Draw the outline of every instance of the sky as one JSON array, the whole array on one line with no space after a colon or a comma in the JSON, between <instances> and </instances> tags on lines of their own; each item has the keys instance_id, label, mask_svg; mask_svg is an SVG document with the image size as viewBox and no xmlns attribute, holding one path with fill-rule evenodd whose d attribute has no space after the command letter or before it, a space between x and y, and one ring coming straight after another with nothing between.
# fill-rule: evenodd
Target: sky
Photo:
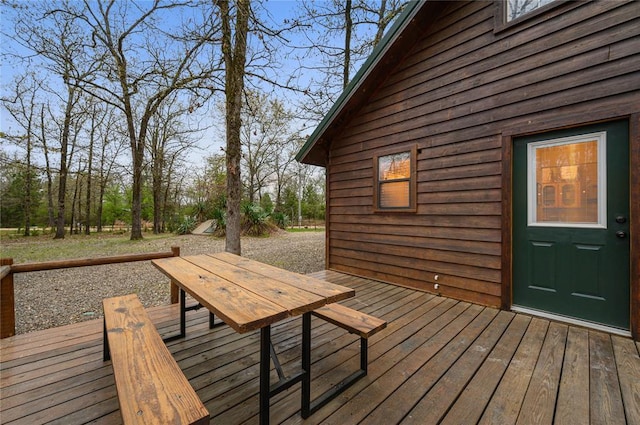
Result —
<instances>
[{"instance_id":1,"label":"sky","mask_svg":"<svg viewBox=\"0 0 640 425\"><path fill-rule=\"evenodd\" d=\"M200 125L209 126L208 130L202 133L199 145L202 150L191 155L191 160L195 162L200 161L206 155L219 152L224 143L223 123L219 118L213 120L212 116L219 115L218 108L211 106L207 109L202 109L198 115L192 117L192 121L200 121ZM277 27L286 20L294 18L299 12L300 2L288 0L265 0L263 3L267 16L265 16L267 23ZM6 59L6 55L1 62L0 72L3 91L2 95L6 96L5 90L10 84L14 76L24 71L24 66ZM19 126L14 123L4 108L0 108L0 130L5 132L14 133L19 131ZM3 33L0 42L3 53L12 52L19 52L21 48ZM295 106L295 102L299 100L299 96L287 91L276 92L291 109ZM283 66L278 72L278 77L286 77L297 68L297 63L284 61ZM11 29L6 15L14 12L2 5L0 18L3 32ZM308 41L293 33L289 33L285 36L294 44L299 45ZM302 80L313 76L311 71L307 71L301 75ZM314 128L307 128L302 135L309 135ZM32 2L35 6L39 0L24 0ZM299 122L295 124L300 127L305 124ZM282 60L285 55L279 55ZM307 62L313 59L308 57ZM331 105L327 105L327 111Z\"/></svg>"}]
</instances>

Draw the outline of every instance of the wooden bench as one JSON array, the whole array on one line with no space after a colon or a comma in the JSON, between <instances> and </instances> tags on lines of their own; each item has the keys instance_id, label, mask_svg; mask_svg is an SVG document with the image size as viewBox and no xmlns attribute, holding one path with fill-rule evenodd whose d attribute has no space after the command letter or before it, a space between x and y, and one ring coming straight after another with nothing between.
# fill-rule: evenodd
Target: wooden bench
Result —
<instances>
[{"instance_id":1,"label":"wooden bench","mask_svg":"<svg viewBox=\"0 0 640 425\"><path fill-rule=\"evenodd\" d=\"M360 369L311 402L309 412L309 416L340 394L359 379L367 375L368 363L368 338L386 327L387 322L381 319L353 309L337 303L332 303L313 311L312 314L352 333L360 336Z\"/></svg>"},{"instance_id":2,"label":"wooden bench","mask_svg":"<svg viewBox=\"0 0 640 425\"><path fill-rule=\"evenodd\" d=\"M172 356L138 298L135 294L103 299L104 315L104 361L111 359L122 418L125 424L209 424L209 413Z\"/></svg>"}]
</instances>

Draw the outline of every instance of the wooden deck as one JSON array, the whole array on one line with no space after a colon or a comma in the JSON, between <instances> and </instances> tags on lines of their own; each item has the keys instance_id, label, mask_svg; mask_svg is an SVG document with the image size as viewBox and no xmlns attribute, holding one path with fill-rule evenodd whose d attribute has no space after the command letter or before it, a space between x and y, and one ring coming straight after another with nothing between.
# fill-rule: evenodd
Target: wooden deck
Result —
<instances>
[{"instance_id":1,"label":"wooden deck","mask_svg":"<svg viewBox=\"0 0 640 425\"><path fill-rule=\"evenodd\" d=\"M349 424L477 424L640 424L640 344L627 338L484 307L332 272L321 272L314 275L356 289L356 297L344 303L389 321L388 327L370 339L369 375L304 422L300 416L299 384L274 399L271 410L272 423ZM102 361L102 320L93 321L7 338L0 343L0 423L5 424L121 424L110 362ZM259 332L240 335L225 325L209 330L206 310L188 313L187 338L168 344L171 351L210 412L212 424L258 424L258 366ZM358 368L359 338L314 317L312 333L313 391L320 393ZM284 369L299 367L300 317L273 326L273 341ZM178 311L176 305L148 309L162 334L170 334L178 329Z\"/></svg>"}]
</instances>

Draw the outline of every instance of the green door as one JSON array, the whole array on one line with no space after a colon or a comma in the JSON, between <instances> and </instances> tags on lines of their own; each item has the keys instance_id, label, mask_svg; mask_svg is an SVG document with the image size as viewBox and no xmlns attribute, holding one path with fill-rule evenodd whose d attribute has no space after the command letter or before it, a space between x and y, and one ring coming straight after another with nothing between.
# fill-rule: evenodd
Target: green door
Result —
<instances>
[{"instance_id":1,"label":"green door","mask_svg":"<svg viewBox=\"0 0 640 425\"><path fill-rule=\"evenodd\" d=\"M514 139L513 195L513 305L592 322L629 330L630 314L629 170L629 146L628 125L627 121L620 121Z\"/></svg>"}]
</instances>

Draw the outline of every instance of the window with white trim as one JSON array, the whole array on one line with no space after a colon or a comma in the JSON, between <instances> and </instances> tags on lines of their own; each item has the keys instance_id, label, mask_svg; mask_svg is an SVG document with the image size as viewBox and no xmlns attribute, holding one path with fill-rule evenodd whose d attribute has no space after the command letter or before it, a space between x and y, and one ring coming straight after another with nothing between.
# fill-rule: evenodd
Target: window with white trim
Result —
<instances>
[{"instance_id":1,"label":"window with white trim","mask_svg":"<svg viewBox=\"0 0 640 425\"><path fill-rule=\"evenodd\" d=\"M416 148L410 149L374 157L374 171L375 179L374 202L374 209L377 211L402 211L411 212L416 210L416 173L415 166Z\"/></svg>"}]
</instances>

